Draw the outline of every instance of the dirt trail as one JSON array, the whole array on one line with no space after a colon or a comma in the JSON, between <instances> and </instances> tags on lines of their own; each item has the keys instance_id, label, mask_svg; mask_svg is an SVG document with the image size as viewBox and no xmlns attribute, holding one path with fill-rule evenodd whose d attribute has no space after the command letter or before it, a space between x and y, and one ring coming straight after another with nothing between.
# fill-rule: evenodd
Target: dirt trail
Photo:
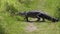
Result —
<instances>
[{"instance_id":1,"label":"dirt trail","mask_svg":"<svg viewBox=\"0 0 60 34\"><path fill-rule=\"evenodd\" d=\"M25 29L27 29L25 30L31 32L37 30L37 27L32 23L28 23L28 27L27 25Z\"/></svg>"}]
</instances>

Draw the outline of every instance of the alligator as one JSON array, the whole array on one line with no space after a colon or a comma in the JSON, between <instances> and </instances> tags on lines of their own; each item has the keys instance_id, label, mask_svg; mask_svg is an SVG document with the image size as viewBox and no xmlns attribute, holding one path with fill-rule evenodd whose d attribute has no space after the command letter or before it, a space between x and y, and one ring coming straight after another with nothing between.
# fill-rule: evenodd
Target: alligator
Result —
<instances>
[{"instance_id":1,"label":"alligator","mask_svg":"<svg viewBox=\"0 0 60 34\"><path fill-rule=\"evenodd\" d=\"M37 18L37 21L40 21L40 18L42 18L42 21L46 21L44 20L46 19L53 22L58 22L58 19L56 18L54 18L46 14L42 11L35 10L31 10L31 11L22 12L18 12L17 15L24 16L26 20L26 21L30 21L28 19L29 17L33 18Z\"/></svg>"}]
</instances>

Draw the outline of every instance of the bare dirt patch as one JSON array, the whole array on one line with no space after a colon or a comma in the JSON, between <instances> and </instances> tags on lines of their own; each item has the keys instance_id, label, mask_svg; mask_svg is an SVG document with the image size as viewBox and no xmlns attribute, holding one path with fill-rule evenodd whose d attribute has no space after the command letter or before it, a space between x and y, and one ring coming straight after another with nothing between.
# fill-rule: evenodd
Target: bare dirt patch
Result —
<instances>
[{"instance_id":1,"label":"bare dirt patch","mask_svg":"<svg viewBox=\"0 0 60 34\"><path fill-rule=\"evenodd\" d=\"M31 32L37 30L37 27L32 23L28 23L28 27L27 25L25 29L27 32Z\"/></svg>"}]
</instances>

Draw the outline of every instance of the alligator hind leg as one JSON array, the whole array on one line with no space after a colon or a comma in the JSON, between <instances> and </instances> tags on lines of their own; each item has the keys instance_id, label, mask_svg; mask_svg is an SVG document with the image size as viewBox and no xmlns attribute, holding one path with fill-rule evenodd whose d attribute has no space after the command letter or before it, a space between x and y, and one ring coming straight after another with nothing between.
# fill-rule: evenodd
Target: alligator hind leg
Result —
<instances>
[{"instance_id":1,"label":"alligator hind leg","mask_svg":"<svg viewBox=\"0 0 60 34\"><path fill-rule=\"evenodd\" d=\"M40 21L40 18L37 18L37 21Z\"/></svg>"},{"instance_id":2,"label":"alligator hind leg","mask_svg":"<svg viewBox=\"0 0 60 34\"><path fill-rule=\"evenodd\" d=\"M45 22L45 18L42 18L42 22Z\"/></svg>"}]
</instances>

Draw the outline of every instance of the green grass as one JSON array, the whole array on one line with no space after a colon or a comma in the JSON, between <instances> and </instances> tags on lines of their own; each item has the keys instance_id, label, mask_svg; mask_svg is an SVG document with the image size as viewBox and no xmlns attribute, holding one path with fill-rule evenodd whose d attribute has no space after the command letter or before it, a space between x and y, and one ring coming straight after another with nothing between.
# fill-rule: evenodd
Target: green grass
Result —
<instances>
[{"instance_id":1,"label":"green grass","mask_svg":"<svg viewBox=\"0 0 60 34\"><path fill-rule=\"evenodd\" d=\"M17 0L0 0L0 34L60 34L59 32L60 30L60 22L58 22L54 23L49 21L43 22L33 22L34 26L36 26L38 29L35 31L30 32L26 32L25 27L28 26L29 23L21 20L23 20L23 17L17 16L13 14L11 14L11 12L15 12L13 13L19 12L31 10L44 10L42 11L47 12L47 14L53 17L57 17L60 18L59 15L60 17L60 15L57 14L60 13L58 10L58 9L60 6L60 0L30 0L32 1L28 0L21 0L21 2ZM22 4L22 2L23 2L23 3ZM10 11L9 12L9 10L10 10ZM11 17L11 15L12 15L12 16ZM18 21L19 20L21 21Z\"/></svg>"}]
</instances>

